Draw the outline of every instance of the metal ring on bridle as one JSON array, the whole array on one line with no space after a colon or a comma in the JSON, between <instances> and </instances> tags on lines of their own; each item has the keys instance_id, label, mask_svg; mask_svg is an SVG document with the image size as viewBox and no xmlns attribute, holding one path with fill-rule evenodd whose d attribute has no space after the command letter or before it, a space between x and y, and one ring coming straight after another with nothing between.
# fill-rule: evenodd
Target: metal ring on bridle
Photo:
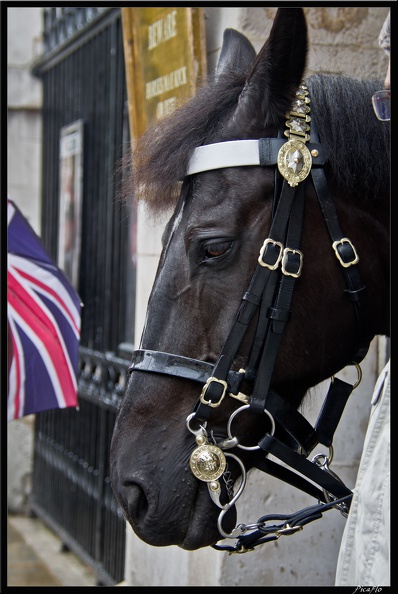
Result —
<instances>
[{"instance_id":1,"label":"metal ring on bridle","mask_svg":"<svg viewBox=\"0 0 398 594\"><path fill-rule=\"evenodd\" d=\"M233 420L238 413L250 407L250 405L248 404L239 408L232 413L228 421L227 427L227 431L229 439L233 439L231 431L231 425ZM266 409L264 409L264 413L267 414L271 421L271 431L270 433L273 437L275 430L275 422L270 412ZM260 445L252 446L244 446L238 443L237 447L242 449L251 451L255 450L260 449Z\"/></svg>"},{"instance_id":2,"label":"metal ring on bridle","mask_svg":"<svg viewBox=\"0 0 398 594\"><path fill-rule=\"evenodd\" d=\"M187 418L186 420L186 424L188 429L192 434L196 436L201 435L207 435L206 428L207 422L205 422L198 427L201 427L197 430L192 429L190 425L190 422L195 415L195 413L191 413Z\"/></svg>"},{"instance_id":3,"label":"metal ring on bridle","mask_svg":"<svg viewBox=\"0 0 398 594\"><path fill-rule=\"evenodd\" d=\"M329 455L322 453L315 455L311 460L311 462L315 462L318 466L323 467L327 470L332 462L334 454L334 450L332 445L330 445L329 448ZM322 463L318 461L322 459L324 459L323 463Z\"/></svg>"},{"instance_id":4,"label":"metal ring on bridle","mask_svg":"<svg viewBox=\"0 0 398 594\"><path fill-rule=\"evenodd\" d=\"M362 377L362 370L359 364L355 363L354 364L355 366L357 371L358 377L356 382L353 386L353 390L361 383Z\"/></svg>"},{"instance_id":5,"label":"metal ring on bridle","mask_svg":"<svg viewBox=\"0 0 398 594\"><path fill-rule=\"evenodd\" d=\"M362 371L361 366L357 363L353 362L352 365L354 365L356 369L357 373L357 380L354 384L352 388L352 390L355 390L361 382L362 378ZM335 375L331 376L331 383L332 381L333 383Z\"/></svg>"}]
</instances>

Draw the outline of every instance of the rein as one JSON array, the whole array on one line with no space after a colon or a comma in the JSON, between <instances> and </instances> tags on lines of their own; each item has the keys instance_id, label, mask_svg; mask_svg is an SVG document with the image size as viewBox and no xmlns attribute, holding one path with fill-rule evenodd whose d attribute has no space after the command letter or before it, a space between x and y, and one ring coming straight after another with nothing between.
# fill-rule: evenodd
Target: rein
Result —
<instances>
[{"instance_id":1,"label":"rein","mask_svg":"<svg viewBox=\"0 0 398 594\"><path fill-rule=\"evenodd\" d=\"M298 531L330 509L337 508L344 515L348 514L352 493L330 468L333 456L333 437L348 398L361 379L360 363L368 351L369 343L364 339L367 319L366 290L356 266L359 259L353 244L342 232L323 169L328 157L319 141L315 125L310 115L308 88L303 83L298 90L286 123L285 137L223 142L196 147L187 170L187 176L213 169L251 165L276 166L284 181L275 184L273 217L269 233L260 250L257 265L228 337L215 364L163 352L140 349L134 352L129 370L164 374L191 380L203 386L195 407L186 420L187 428L195 437L197 446L191 454L190 469L198 479L207 483L210 497L221 510L218 520L218 530L223 538L237 539L234 546L213 545L215 549L233 552L246 552L261 544ZM347 286L346 292L353 303L358 326L358 350L353 362L358 372L358 381L353 385L333 377L314 428L301 414L270 387L273 372L284 328L289 319L294 287L303 267L303 257L300 246L305 194L303 182L310 174L312 179L336 257L341 265ZM231 452L233 448L251 451L263 451L265 456L253 465L264 472L280 479L316 498L318 503L293 514L264 515L254 524L240 524L227 534L222 525L223 517L239 498L246 485L246 469L239 457ZM244 410L265 416L269 429L254 447L241 444L232 430L235 418ZM242 405L232 413L227 423L227 437L218 442L206 429L213 409L219 407L226 395L239 400ZM259 316L247 368L236 371L231 367L254 314L258 311ZM228 459L234 460L241 469L240 483L236 491L228 470ZM330 449L328 453L307 458L319 443ZM220 502L222 477L228 497L227 503ZM241 384L254 386L249 396L240 391ZM283 464L268 459L269 453Z\"/></svg>"}]
</instances>

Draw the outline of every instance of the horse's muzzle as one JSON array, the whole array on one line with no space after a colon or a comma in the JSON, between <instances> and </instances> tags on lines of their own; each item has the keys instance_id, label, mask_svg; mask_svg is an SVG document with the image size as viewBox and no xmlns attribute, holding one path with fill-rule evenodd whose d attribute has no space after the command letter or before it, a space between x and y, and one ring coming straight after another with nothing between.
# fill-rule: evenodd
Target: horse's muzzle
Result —
<instances>
[{"instance_id":1,"label":"horse's muzzle","mask_svg":"<svg viewBox=\"0 0 398 594\"><path fill-rule=\"evenodd\" d=\"M171 490L162 485L157 485L148 477L141 476L121 481L115 468L111 473L112 487L125 517L138 537L152 546L165 546L176 545L187 550L194 550L214 544L221 538L217 528L217 517L220 511L209 498L207 485L196 480L189 470L182 478L180 486ZM235 508L231 508L225 518L224 525L233 528L236 518Z\"/></svg>"}]
</instances>

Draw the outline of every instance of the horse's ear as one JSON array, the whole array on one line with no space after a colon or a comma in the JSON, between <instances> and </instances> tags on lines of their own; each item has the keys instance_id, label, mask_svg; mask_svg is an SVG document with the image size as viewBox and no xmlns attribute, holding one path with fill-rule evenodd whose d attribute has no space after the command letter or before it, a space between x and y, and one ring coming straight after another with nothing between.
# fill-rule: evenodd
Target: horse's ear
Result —
<instances>
[{"instance_id":1,"label":"horse's ear","mask_svg":"<svg viewBox=\"0 0 398 594\"><path fill-rule=\"evenodd\" d=\"M228 71L232 70L244 73L247 73L251 66L256 56L256 53L254 48L248 39L243 34L233 29L229 28L224 31L222 48L214 76L218 77Z\"/></svg>"},{"instance_id":2,"label":"horse's ear","mask_svg":"<svg viewBox=\"0 0 398 594\"><path fill-rule=\"evenodd\" d=\"M291 105L298 87L304 76L306 66L308 46L306 19L302 8L279 8L272 26L269 37L259 53L247 77L245 86L240 96L238 106L234 115L234 122L245 123L247 127L252 126L272 126L279 125L284 118ZM253 115L257 117L257 122L253 122Z\"/></svg>"}]
</instances>

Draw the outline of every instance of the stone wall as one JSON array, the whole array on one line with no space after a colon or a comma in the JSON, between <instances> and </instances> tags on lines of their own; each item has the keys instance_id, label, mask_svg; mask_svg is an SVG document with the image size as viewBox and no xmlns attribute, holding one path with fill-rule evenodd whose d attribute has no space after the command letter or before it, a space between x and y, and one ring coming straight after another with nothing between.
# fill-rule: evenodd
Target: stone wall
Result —
<instances>
[{"instance_id":1,"label":"stone wall","mask_svg":"<svg viewBox=\"0 0 398 594\"><path fill-rule=\"evenodd\" d=\"M8 8L8 58L7 62L8 90L7 102L8 112L8 161L7 165L8 183L8 194L18 205L36 232L40 234L41 204L41 128L42 87L40 81L31 75L30 68L41 51L42 13L39 7Z\"/></svg>"},{"instance_id":2,"label":"stone wall","mask_svg":"<svg viewBox=\"0 0 398 594\"><path fill-rule=\"evenodd\" d=\"M308 65L308 74L316 72L340 73L358 78L377 78L384 75L387 67L387 59L384 52L379 50L378 37L381 27L388 12L388 7L362 7L356 6L340 7L308 7L304 9L306 14L310 47ZM241 9L238 21L239 29L249 37L258 52L265 40L273 21L276 9L267 7L249 7Z\"/></svg>"},{"instance_id":3,"label":"stone wall","mask_svg":"<svg viewBox=\"0 0 398 594\"><path fill-rule=\"evenodd\" d=\"M8 42L7 61L8 92L7 99L8 112L7 117L8 136L7 149L7 194L18 206L36 232L40 235L41 207L41 124L42 90L40 82L30 74L31 65L41 51L42 12L40 7L19 7L7 9ZM31 477L32 471L34 414L8 423L8 454L7 493L8 511L15 513L26 512L29 495L31 491Z\"/></svg>"}]
</instances>

